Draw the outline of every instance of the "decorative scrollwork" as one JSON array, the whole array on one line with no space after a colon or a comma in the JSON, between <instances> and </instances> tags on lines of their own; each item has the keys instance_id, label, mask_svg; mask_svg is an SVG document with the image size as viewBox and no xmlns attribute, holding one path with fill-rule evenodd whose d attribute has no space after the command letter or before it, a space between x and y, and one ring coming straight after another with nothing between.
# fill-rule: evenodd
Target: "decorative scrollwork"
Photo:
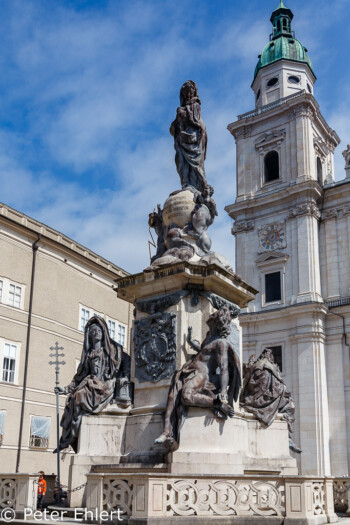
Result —
<instances>
[{"instance_id":1,"label":"decorative scrollwork","mask_svg":"<svg viewBox=\"0 0 350 525\"><path fill-rule=\"evenodd\" d=\"M313 485L313 510L315 515L320 515L325 514L325 501L324 484L319 482L314 482Z\"/></svg>"},{"instance_id":2,"label":"decorative scrollwork","mask_svg":"<svg viewBox=\"0 0 350 525\"><path fill-rule=\"evenodd\" d=\"M174 480L167 485L167 511L169 515L188 516L229 516L233 515L282 516L285 512L285 495L283 485L276 481L236 481L217 480L212 482L203 480Z\"/></svg>"},{"instance_id":3,"label":"decorative scrollwork","mask_svg":"<svg viewBox=\"0 0 350 525\"><path fill-rule=\"evenodd\" d=\"M313 216L317 219L321 218L320 217L320 212L315 203L306 203L301 205L295 207L295 208L291 209L289 215L291 218L303 215L308 215Z\"/></svg>"},{"instance_id":4,"label":"decorative scrollwork","mask_svg":"<svg viewBox=\"0 0 350 525\"><path fill-rule=\"evenodd\" d=\"M16 496L16 480L9 478L0 478L0 508L15 508Z\"/></svg>"},{"instance_id":5,"label":"decorative scrollwork","mask_svg":"<svg viewBox=\"0 0 350 525\"><path fill-rule=\"evenodd\" d=\"M132 499L133 485L126 480L116 479L110 479L106 478L103 487L103 509L110 511L114 509L120 509L121 513L127 516L131 516L132 512Z\"/></svg>"},{"instance_id":6,"label":"decorative scrollwork","mask_svg":"<svg viewBox=\"0 0 350 525\"><path fill-rule=\"evenodd\" d=\"M255 514L262 516L282 515L281 509L285 506L282 505L282 498L281 485L278 483L274 484L270 482L260 481L250 483L252 493L250 505Z\"/></svg>"},{"instance_id":7,"label":"decorative scrollwork","mask_svg":"<svg viewBox=\"0 0 350 525\"><path fill-rule=\"evenodd\" d=\"M253 231L255 225L254 221L236 221L233 225L231 231L232 235L236 235L243 232L249 231Z\"/></svg>"}]
</instances>

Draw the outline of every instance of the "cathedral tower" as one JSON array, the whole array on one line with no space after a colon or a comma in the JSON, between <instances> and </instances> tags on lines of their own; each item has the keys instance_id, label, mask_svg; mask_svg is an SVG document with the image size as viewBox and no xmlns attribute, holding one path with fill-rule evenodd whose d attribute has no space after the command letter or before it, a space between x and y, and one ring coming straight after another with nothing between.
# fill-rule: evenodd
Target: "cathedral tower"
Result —
<instances>
[{"instance_id":1,"label":"cathedral tower","mask_svg":"<svg viewBox=\"0 0 350 525\"><path fill-rule=\"evenodd\" d=\"M350 196L350 179L335 183L333 153L340 140L324 119L314 96L315 73L306 49L295 37L292 27L293 13L281 1L271 16L272 32L256 66L252 87L255 97L255 109L238 117L228 128L236 141L236 201L225 209L235 221L232 230L236 238L236 272L261 292L241 317L245 360L253 353L258 354L266 347L272 348L296 403L295 441L304 449L300 459L301 473L313 475L348 475L349 396L346 375L350 370L345 326L350 315L350 273L346 259L350 254L345 239L350 239L349 212L345 202ZM337 300L346 301L344 313L338 310ZM347 268L344 274L341 265L342 256Z\"/></svg>"}]
</instances>

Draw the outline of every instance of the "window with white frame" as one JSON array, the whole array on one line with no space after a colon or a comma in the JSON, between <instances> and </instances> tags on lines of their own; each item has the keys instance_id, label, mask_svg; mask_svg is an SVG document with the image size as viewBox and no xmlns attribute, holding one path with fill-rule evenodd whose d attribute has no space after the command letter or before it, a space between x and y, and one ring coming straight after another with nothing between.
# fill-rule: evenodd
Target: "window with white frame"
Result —
<instances>
[{"instance_id":1,"label":"window with white frame","mask_svg":"<svg viewBox=\"0 0 350 525\"><path fill-rule=\"evenodd\" d=\"M17 345L9 343L10 342L5 342L3 347L2 364L2 382L15 383L16 366L17 350Z\"/></svg>"},{"instance_id":2,"label":"window with white frame","mask_svg":"<svg viewBox=\"0 0 350 525\"><path fill-rule=\"evenodd\" d=\"M281 271L269 273L265 273L265 303L268 303L281 301L282 297L281 280Z\"/></svg>"},{"instance_id":3,"label":"window with white frame","mask_svg":"<svg viewBox=\"0 0 350 525\"><path fill-rule=\"evenodd\" d=\"M3 441L4 432L5 422L6 411L2 410L0 410L0 446L2 445Z\"/></svg>"},{"instance_id":4,"label":"window with white frame","mask_svg":"<svg viewBox=\"0 0 350 525\"><path fill-rule=\"evenodd\" d=\"M82 307L81 306L80 319L80 330L84 331L86 325L89 319L90 319L91 313L89 309Z\"/></svg>"},{"instance_id":5,"label":"window with white frame","mask_svg":"<svg viewBox=\"0 0 350 525\"><path fill-rule=\"evenodd\" d=\"M103 318L106 317L102 314L97 312L92 308L88 306L79 305L79 330L84 331L88 320L95 316L101 317Z\"/></svg>"},{"instance_id":6,"label":"window with white frame","mask_svg":"<svg viewBox=\"0 0 350 525\"><path fill-rule=\"evenodd\" d=\"M261 255L256 261L257 266L261 273L261 307L273 305L283 304L285 300L285 282L286 264L290 255L274 250L272 253L268 252Z\"/></svg>"},{"instance_id":7,"label":"window with white frame","mask_svg":"<svg viewBox=\"0 0 350 525\"><path fill-rule=\"evenodd\" d=\"M271 151L266 154L266 155L264 159L264 181L265 183L274 181L275 180L279 179L279 156L277 152L275 151Z\"/></svg>"},{"instance_id":8,"label":"window with white frame","mask_svg":"<svg viewBox=\"0 0 350 525\"><path fill-rule=\"evenodd\" d=\"M25 285L18 283L14 282L3 276L0 276L0 302L6 305L12 306L18 308L22 308L23 310L24 304L24 295Z\"/></svg>"},{"instance_id":9,"label":"window with white frame","mask_svg":"<svg viewBox=\"0 0 350 525\"><path fill-rule=\"evenodd\" d=\"M111 338L116 341L124 347L126 346L126 325L120 323L116 320L108 317L101 313L96 312L93 308L79 304L79 330L84 331L87 323L93 316L97 316L102 318L106 320L108 331Z\"/></svg>"},{"instance_id":10,"label":"window with white frame","mask_svg":"<svg viewBox=\"0 0 350 525\"><path fill-rule=\"evenodd\" d=\"M49 444L50 429L51 423L51 418L47 417L39 416L31 416L30 442L30 447L44 449L48 448Z\"/></svg>"},{"instance_id":11,"label":"window with white frame","mask_svg":"<svg viewBox=\"0 0 350 525\"><path fill-rule=\"evenodd\" d=\"M108 319L108 322L107 320L109 334L111 338L111 339L115 340L116 330L116 322L112 320Z\"/></svg>"},{"instance_id":12,"label":"window with white frame","mask_svg":"<svg viewBox=\"0 0 350 525\"><path fill-rule=\"evenodd\" d=\"M21 303L21 295L22 291L21 287L14 284L9 284L8 299L8 303L10 306L14 306L18 308L20 307Z\"/></svg>"},{"instance_id":13,"label":"window with white frame","mask_svg":"<svg viewBox=\"0 0 350 525\"><path fill-rule=\"evenodd\" d=\"M117 341L120 345L121 344L124 348L125 344L125 340L126 328L124 325L118 324L118 328Z\"/></svg>"}]
</instances>

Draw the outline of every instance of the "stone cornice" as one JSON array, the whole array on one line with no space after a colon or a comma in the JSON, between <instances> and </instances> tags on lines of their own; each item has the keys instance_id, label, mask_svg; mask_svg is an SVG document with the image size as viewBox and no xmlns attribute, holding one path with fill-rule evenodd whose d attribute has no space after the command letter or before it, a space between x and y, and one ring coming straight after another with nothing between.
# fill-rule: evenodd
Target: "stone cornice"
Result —
<instances>
[{"instance_id":1,"label":"stone cornice","mask_svg":"<svg viewBox=\"0 0 350 525\"><path fill-rule=\"evenodd\" d=\"M350 192L350 179L344 179L324 186L324 190L325 204L328 199L332 199L337 198L343 200L345 205L349 202Z\"/></svg>"},{"instance_id":2,"label":"stone cornice","mask_svg":"<svg viewBox=\"0 0 350 525\"><path fill-rule=\"evenodd\" d=\"M313 118L321 128L327 138L327 147L332 150L340 143L340 139L336 132L328 125L321 113L317 102L313 95L306 93L304 93L299 96L292 97L288 100L286 100L284 104L272 107L268 111L254 112L251 117L247 112L247 118L242 118L228 125L227 127L230 132L235 138L243 136L240 130L264 121L269 120L274 116L282 113L286 113L290 121L301 116Z\"/></svg>"},{"instance_id":3,"label":"stone cornice","mask_svg":"<svg viewBox=\"0 0 350 525\"><path fill-rule=\"evenodd\" d=\"M333 208L333 209L324 210L322 213L322 220L323 222L328 220L337 218L338 216L338 210L337 208ZM350 213L350 210L349 211Z\"/></svg>"},{"instance_id":4,"label":"stone cornice","mask_svg":"<svg viewBox=\"0 0 350 525\"><path fill-rule=\"evenodd\" d=\"M256 312L244 312L239 315L239 319L241 324L256 322L257 323L276 319L276 312L278 312L278 319L290 319L291 315L296 316L312 315L315 313L326 316L328 313L328 309L324 303L318 302L308 302L306 303L298 303L274 308L261 310Z\"/></svg>"},{"instance_id":5,"label":"stone cornice","mask_svg":"<svg viewBox=\"0 0 350 525\"><path fill-rule=\"evenodd\" d=\"M242 308L246 306L255 296L259 292L245 282L236 274L227 270L222 266L215 264L208 265L185 261L166 265L151 271L146 271L117 279L117 293L119 297L129 302L134 303L136 299L142 299L148 297L153 297L161 294L170 293L180 290L185 290L194 285L201 290L210 291L235 304Z\"/></svg>"},{"instance_id":6,"label":"stone cornice","mask_svg":"<svg viewBox=\"0 0 350 525\"><path fill-rule=\"evenodd\" d=\"M34 219L0 202L0 223L6 224L12 229L23 235L31 237L33 241L37 239L39 234L41 235L40 243L53 246L64 253L68 253L77 259L84 259L87 264L91 264L98 267L100 271L104 271L109 273L113 273L115 278L126 276L129 274L111 262L98 255L87 248L71 239L65 235Z\"/></svg>"},{"instance_id":7,"label":"stone cornice","mask_svg":"<svg viewBox=\"0 0 350 525\"><path fill-rule=\"evenodd\" d=\"M318 182L309 180L301 183L281 187L280 190L275 189L270 192L257 194L252 198L246 199L226 206L225 211L229 214L231 218L235 219L241 215L244 220L248 222L252 220L259 208L264 208L268 206L269 211L275 203L279 205L279 213L285 209L288 216L292 203L300 202L301 205L303 202L316 203L321 196L321 188ZM246 214L249 210L249 216Z\"/></svg>"}]
</instances>

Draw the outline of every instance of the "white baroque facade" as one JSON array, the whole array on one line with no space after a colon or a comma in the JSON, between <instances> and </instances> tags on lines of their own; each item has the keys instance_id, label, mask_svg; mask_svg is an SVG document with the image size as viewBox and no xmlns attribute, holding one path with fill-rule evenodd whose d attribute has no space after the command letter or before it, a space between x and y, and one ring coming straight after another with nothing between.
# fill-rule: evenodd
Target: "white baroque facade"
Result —
<instances>
[{"instance_id":1,"label":"white baroque facade","mask_svg":"<svg viewBox=\"0 0 350 525\"><path fill-rule=\"evenodd\" d=\"M341 140L324 119L313 93L316 78L305 49L296 39L291 27L292 13L282 2L272 16L273 32L259 59L252 86L256 102L256 109L241 116L228 127L236 142L237 194L235 203L225 208L235 222L232 231L236 238L236 272L260 292L241 316L245 361L252 354L259 354L266 347L272 347L296 404L296 419L294 427L294 441L304 450L299 458L302 475L348 475L350 455L350 338L348 333L350 326L350 147L343 153L346 164L346 178L335 182L333 152Z\"/></svg>"}]
</instances>

